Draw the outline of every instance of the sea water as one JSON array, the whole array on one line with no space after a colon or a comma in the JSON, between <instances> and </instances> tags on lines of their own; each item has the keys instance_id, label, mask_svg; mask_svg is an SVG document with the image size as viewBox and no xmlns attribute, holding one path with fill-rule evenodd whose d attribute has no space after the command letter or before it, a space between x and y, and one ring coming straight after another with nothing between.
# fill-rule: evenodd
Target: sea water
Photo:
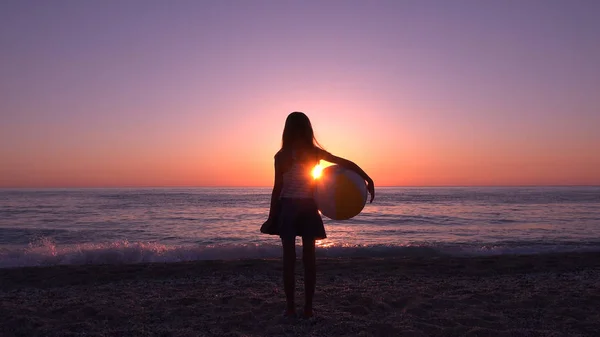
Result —
<instances>
[{"instance_id":1,"label":"sea water","mask_svg":"<svg viewBox=\"0 0 600 337\"><path fill-rule=\"evenodd\" d=\"M267 219L271 188L116 188L109 189L0 189L0 267L32 266L64 264L166 262L212 259L271 258L282 256L278 237L259 233L259 227ZM335 221L323 217L328 238L317 242L318 256L333 257L359 256L374 257L387 256L525 254L600 250L600 187L505 187L393 188L377 188L375 202L366 205L362 213L351 220Z\"/></svg>"}]
</instances>

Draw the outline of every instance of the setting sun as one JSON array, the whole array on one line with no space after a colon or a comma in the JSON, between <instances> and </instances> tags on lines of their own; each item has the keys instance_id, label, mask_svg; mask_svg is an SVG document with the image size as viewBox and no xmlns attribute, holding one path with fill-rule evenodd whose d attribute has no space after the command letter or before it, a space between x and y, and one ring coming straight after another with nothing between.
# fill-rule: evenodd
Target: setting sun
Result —
<instances>
[{"instance_id":1,"label":"setting sun","mask_svg":"<svg viewBox=\"0 0 600 337\"><path fill-rule=\"evenodd\" d=\"M314 179L319 179L317 178L321 177L322 173L324 167L319 164L318 164L313 168L312 172L312 175Z\"/></svg>"}]
</instances>

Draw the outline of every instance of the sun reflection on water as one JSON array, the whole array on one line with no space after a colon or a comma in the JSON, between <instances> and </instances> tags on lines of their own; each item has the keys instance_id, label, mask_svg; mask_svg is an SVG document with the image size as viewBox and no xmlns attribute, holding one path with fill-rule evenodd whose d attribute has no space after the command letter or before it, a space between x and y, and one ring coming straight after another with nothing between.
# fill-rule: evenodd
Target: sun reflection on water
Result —
<instances>
[{"instance_id":1,"label":"sun reflection on water","mask_svg":"<svg viewBox=\"0 0 600 337\"><path fill-rule=\"evenodd\" d=\"M324 240L320 240L316 241L315 246L319 248L326 248L333 247L335 244L332 240L328 239L322 239Z\"/></svg>"}]
</instances>

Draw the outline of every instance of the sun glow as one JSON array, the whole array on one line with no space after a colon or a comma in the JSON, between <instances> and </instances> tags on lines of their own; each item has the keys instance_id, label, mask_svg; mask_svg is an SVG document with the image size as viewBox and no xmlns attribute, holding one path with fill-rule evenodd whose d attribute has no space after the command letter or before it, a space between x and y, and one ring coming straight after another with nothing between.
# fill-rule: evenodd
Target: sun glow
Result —
<instances>
[{"instance_id":1,"label":"sun glow","mask_svg":"<svg viewBox=\"0 0 600 337\"><path fill-rule=\"evenodd\" d=\"M322 173L324 167L319 164L318 164L313 168L312 172L312 175L314 179L319 179L317 178L321 177Z\"/></svg>"}]
</instances>

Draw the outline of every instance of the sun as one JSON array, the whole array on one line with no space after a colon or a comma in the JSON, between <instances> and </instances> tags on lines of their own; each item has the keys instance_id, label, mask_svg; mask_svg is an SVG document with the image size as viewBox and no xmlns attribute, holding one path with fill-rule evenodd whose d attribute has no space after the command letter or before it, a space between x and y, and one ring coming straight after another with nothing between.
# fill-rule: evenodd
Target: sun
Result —
<instances>
[{"instance_id":1,"label":"sun","mask_svg":"<svg viewBox=\"0 0 600 337\"><path fill-rule=\"evenodd\" d=\"M317 179L322 176L323 167L319 164L318 164L313 168L312 173L313 179Z\"/></svg>"}]
</instances>

